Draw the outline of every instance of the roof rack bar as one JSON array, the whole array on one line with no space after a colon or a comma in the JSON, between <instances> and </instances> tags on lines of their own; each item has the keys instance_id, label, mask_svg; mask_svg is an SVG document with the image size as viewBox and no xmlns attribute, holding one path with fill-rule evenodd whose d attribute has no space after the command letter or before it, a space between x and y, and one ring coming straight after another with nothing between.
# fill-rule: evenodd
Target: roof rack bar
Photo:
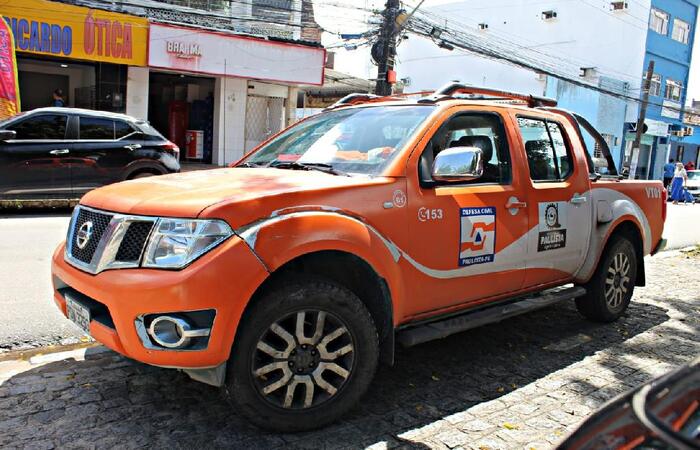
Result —
<instances>
[{"instance_id":1,"label":"roof rack bar","mask_svg":"<svg viewBox=\"0 0 700 450\"><path fill-rule=\"evenodd\" d=\"M423 95L429 93L428 91L420 91L422 92L393 94L388 96L382 96L366 93L352 93L347 95L336 102L323 110L329 110L341 107L349 106L366 103L370 103L391 101L402 100L406 97L414 95Z\"/></svg>"},{"instance_id":2,"label":"roof rack bar","mask_svg":"<svg viewBox=\"0 0 700 450\"><path fill-rule=\"evenodd\" d=\"M434 92L433 96L436 97L446 96L451 97L457 94L465 94L488 95L509 99L522 101L527 103L529 107L554 107L558 104L555 99L527 94L523 94L482 87L470 86L458 83L449 83Z\"/></svg>"}]
</instances>

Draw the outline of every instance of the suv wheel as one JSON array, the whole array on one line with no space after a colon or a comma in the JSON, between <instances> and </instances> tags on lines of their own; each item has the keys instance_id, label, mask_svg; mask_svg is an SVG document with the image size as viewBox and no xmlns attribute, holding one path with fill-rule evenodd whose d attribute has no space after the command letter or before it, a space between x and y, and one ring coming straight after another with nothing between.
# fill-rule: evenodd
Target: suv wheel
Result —
<instances>
[{"instance_id":1,"label":"suv wheel","mask_svg":"<svg viewBox=\"0 0 700 450\"><path fill-rule=\"evenodd\" d=\"M378 358L378 337L372 318L360 299L347 289L329 281L308 280L276 289L267 294L253 305L242 322L229 360L226 389L234 408L260 427L280 431L294 431L314 429L335 421L356 403L365 392L375 374Z\"/></svg>"},{"instance_id":2,"label":"suv wheel","mask_svg":"<svg viewBox=\"0 0 700 450\"><path fill-rule=\"evenodd\" d=\"M584 286L588 293L584 296L576 299L576 305L579 312L588 319L601 322L611 322L620 317L626 309L632 297L636 281L637 267L638 262L634 246L626 237L618 236L610 243L600 261L595 273L589 282Z\"/></svg>"}]
</instances>

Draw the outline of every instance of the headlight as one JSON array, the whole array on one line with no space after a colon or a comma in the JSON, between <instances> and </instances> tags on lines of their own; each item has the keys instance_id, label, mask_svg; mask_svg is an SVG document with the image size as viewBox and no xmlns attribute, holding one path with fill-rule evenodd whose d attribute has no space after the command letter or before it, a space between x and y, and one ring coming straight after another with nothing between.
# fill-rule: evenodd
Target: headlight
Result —
<instances>
[{"instance_id":1,"label":"headlight","mask_svg":"<svg viewBox=\"0 0 700 450\"><path fill-rule=\"evenodd\" d=\"M157 221L154 231L151 235L145 252L144 267L163 268L181 268L187 265L225 240L234 233L226 222L218 220L163 219Z\"/></svg>"}]
</instances>

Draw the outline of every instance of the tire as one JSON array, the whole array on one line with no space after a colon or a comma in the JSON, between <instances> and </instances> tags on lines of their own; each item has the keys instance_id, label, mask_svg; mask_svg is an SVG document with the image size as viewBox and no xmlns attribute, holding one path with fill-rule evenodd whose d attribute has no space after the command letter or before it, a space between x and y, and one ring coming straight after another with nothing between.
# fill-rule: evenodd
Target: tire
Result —
<instances>
[{"instance_id":1,"label":"tire","mask_svg":"<svg viewBox=\"0 0 700 450\"><path fill-rule=\"evenodd\" d=\"M359 298L349 290L332 282L321 279L302 279L272 290L259 299L246 313L238 331L228 364L225 392L235 409L257 426L274 431L287 432L315 429L334 422L356 404L367 389L373 378L377 367L379 351L377 331L371 316ZM297 323L303 323L302 332L298 332Z\"/></svg>"},{"instance_id":2,"label":"tire","mask_svg":"<svg viewBox=\"0 0 700 450\"><path fill-rule=\"evenodd\" d=\"M151 172L139 172L137 173L132 175L127 178L130 180L144 178L155 176L156 176L156 174Z\"/></svg>"},{"instance_id":3,"label":"tire","mask_svg":"<svg viewBox=\"0 0 700 450\"><path fill-rule=\"evenodd\" d=\"M636 281L637 269L637 255L634 245L626 236L615 236L606 248L594 275L584 286L587 291L586 295L576 299L576 305L579 312L585 317L594 321L606 323L611 322L619 318L626 310L632 297Z\"/></svg>"}]
</instances>

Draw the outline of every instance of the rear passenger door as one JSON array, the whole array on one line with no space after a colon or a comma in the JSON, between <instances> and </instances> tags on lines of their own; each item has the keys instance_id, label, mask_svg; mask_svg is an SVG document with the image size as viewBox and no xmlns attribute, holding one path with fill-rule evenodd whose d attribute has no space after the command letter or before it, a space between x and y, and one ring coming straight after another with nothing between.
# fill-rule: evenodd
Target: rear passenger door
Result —
<instances>
[{"instance_id":1,"label":"rear passenger door","mask_svg":"<svg viewBox=\"0 0 700 450\"><path fill-rule=\"evenodd\" d=\"M525 288L570 279L582 263L587 251L592 225L592 210L588 169L583 148L573 148L580 145L576 132L569 122L558 117L515 116L528 164L529 178L527 198L530 212L529 218L531 226L528 237L527 273L525 279Z\"/></svg>"},{"instance_id":2,"label":"rear passenger door","mask_svg":"<svg viewBox=\"0 0 700 450\"><path fill-rule=\"evenodd\" d=\"M121 180L124 168L132 161L134 147L121 139L127 133L134 130L127 123L118 119L88 116L79 116L79 135L72 153L72 186L74 195L82 195L92 189ZM126 130L123 125L127 125Z\"/></svg>"}]
</instances>

